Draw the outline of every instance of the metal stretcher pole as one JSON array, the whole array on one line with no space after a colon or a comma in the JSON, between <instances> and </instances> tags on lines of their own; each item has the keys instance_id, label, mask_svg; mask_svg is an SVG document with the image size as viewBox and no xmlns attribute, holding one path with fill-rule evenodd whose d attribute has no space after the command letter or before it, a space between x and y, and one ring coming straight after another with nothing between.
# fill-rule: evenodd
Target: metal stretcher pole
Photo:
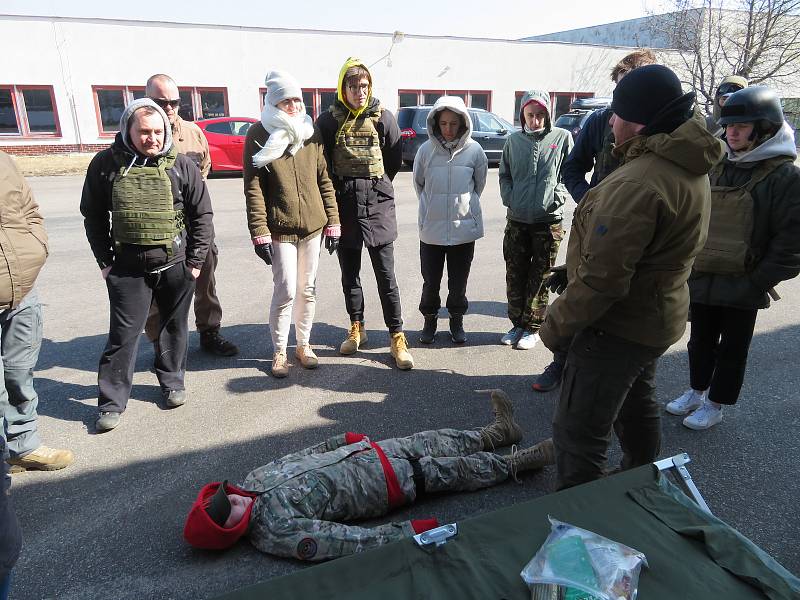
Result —
<instances>
[{"instance_id":1,"label":"metal stretcher pole","mask_svg":"<svg viewBox=\"0 0 800 600\"><path fill-rule=\"evenodd\" d=\"M682 453L669 458L652 463L661 471L668 471L674 468L677 476L685 491L703 510L709 514L713 514L695 484L688 470L685 465L692 461L687 453Z\"/></svg>"}]
</instances>

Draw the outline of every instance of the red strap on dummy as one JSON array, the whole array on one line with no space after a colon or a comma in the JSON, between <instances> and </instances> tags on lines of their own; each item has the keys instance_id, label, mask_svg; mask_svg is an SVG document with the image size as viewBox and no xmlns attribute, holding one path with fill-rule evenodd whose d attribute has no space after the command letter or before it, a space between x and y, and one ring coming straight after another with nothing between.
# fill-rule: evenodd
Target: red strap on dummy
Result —
<instances>
[{"instance_id":1,"label":"red strap on dummy","mask_svg":"<svg viewBox=\"0 0 800 600\"><path fill-rule=\"evenodd\" d=\"M395 472L384 452L377 443L370 442L370 444L377 454L381 463L383 469L386 482L389 507L394 508L401 506L405 503L405 498Z\"/></svg>"}]
</instances>

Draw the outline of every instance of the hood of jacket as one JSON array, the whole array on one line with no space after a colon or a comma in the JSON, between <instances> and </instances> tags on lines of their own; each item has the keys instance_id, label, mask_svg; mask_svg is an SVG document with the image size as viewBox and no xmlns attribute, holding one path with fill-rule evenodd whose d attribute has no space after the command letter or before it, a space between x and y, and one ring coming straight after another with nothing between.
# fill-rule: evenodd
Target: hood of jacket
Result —
<instances>
[{"instance_id":1,"label":"hood of jacket","mask_svg":"<svg viewBox=\"0 0 800 600\"><path fill-rule=\"evenodd\" d=\"M798 155L794 139L794 130L785 120L776 134L763 143L749 151L741 153L734 152L727 144L725 149L728 160L737 163L749 163L756 162L780 156L789 156L796 160Z\"/></svg>"},{"instance_id":2,"label":"hood of jacket","mask_svg":"<svg viewBox=\"0 0 800 600\"><path fill-rule=\"evenodd\" d=\"M699 175L708 173L714 165L722 159L724 153L721 141L708 132L698 112L670 133L661 133L648 136L642 135L636 136L615 148L613 152L627 162L647 152L652 152L682 167L691 173Z\"/></svg>"},{"instance_id":3,"label":"hood of jacket","mask_svg":"<svg viewBox=\"0 0 800 600\"><path fill-rule=\"evenodd\" d=\"M522 131L526 133L532 133L525 124L523 113L524 108L529 102L534 101L546 108L547 114L544 131L546 134L552 127L552 111L550 97L546 91L536 90L528 90L521 98L519 113L519 119L522 126Z\"/></svg>"},{"instance_id":4,"label":"hood of jacket","mask_svg":"<svg viewBox=\"0 0 800 600\"><path fill-rule=\"evenodd\" d=\"M166 115L162 109L154 102L148 98L141 98L134 101L127 105L120 119L119 132L121 141L127 151L136 156L141 156L134 146L130 139L129 130L130 119L135 111L145 106L155 109L162 119L164 124L164 130L165 138L163 146L161 150L156 156L158 157L167 155L173 144L172 128Z\"/></svg>"},{"instance_id":5,"label":"hood of jacket","mask_svg":"<svg viewBox=\"0 0 800 600\"><path fill-rule=\"evenodd\" d=\"M471 140L471 136L473 129L471 117L465 104L462 98L455 96L441 96L434 104L427 117L427 129L429 133L429 138L432 144L438 149L445 150L453 155L459 151ZM444 110L449 110L461 116L464 121L466 128L458 138L452 141L457 143L453 146L451 143L447 145L449 149L446 148L439 129L437 117Z\"/></svg>"},{"instance_id":6,"label":"hood of jacket","mask_svg":"<svg viewBox=\"0 0 800 600\"><path fill-rule=\"evenodd\" d=\"M371 73L366 65L361 59L354 57L349 57L341 67L338 78L337 91L337 98L342 105L348 109L353 116L358 117L366 109L371 106L373 98L373 85ZM370 82L366 103L361 109L354 110L347 104L344 89L344 84L345 74L348 69L355 66L359 66L366 70L369 74L368 78Z\"/></svg>"}]
</instances>

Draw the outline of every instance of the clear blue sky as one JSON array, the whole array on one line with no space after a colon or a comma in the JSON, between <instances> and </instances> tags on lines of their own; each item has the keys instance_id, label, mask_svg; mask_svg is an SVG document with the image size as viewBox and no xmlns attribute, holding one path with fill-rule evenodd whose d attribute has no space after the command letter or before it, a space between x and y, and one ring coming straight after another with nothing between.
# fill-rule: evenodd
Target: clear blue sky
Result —
<instances>
[{"instance_id":1,"label":"clear blue sky","mask_svg":"<svg viewBox=\"0 0 800 600\"><path fill-rule=\"evenodd\" d=\"M304 0L297 2L282 0L209 0L158 2L139 1L115 2L111 0L1 0L0 14L117 18L195 22L273 27L389 32L399 30L409 34L446 35L516 39L526 36L600 24L643 16L657 7L658 0L572 0L564 2L552 0L373 0L369 2L324 0Z\"/></svg>"}]
</instances>

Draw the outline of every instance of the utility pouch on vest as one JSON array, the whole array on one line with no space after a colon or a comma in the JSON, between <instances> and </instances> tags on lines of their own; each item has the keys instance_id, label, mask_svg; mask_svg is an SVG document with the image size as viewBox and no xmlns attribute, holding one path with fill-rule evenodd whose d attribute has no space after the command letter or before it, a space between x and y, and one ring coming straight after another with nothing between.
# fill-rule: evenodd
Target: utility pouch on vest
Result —
<instances>
[{"instance_id":1,"label":"utility pouch on vest","mask_svg":"<svg viewBox=\"0 0 800 600\"><path fill-rule=\"evenodd\" d=\"M170 258L173 253L173 240L182 230L184 226L183 211L174 210L172 183L166 172L167 166L163 163L158 166L134 166L128 169L121 167L112 185L112 228L115 245L128 244L151 246L164 246Z\"/></svg>"},{"instance_id":2,"label":"utility pouch on vest","mask_svg":"<svg viewBox=\"0 0 800 600\"><path fill-rule=\"evenodd\" d=\"M778 159L767 160L755 167L750 180L742 186L732 187L712 185L719 179L722 169L720 164L709 174L712 182L711 193L711 211L707 242L695 260L693 268L698 272L732 275L741 275L749 271L755 261L751 247L754 216L754 204L751 191L774 170L786 161L783 156Z\"/></svg>"},{"instance_id":3,"label":"utility pouch on vest","mask_svg":"<svg viewBox=\"0 0 800 600\"><path fill-rule=\"evenodd\" d=\"M359 117L354 120L348 120L349 115L340 110L331 110L339 125L332 158L333 172L339 177L353 177L364 178L381 177L384 173L384 168L380 137L377 129L380 113L371 116Z\"/></svg>"}]
</instances>

